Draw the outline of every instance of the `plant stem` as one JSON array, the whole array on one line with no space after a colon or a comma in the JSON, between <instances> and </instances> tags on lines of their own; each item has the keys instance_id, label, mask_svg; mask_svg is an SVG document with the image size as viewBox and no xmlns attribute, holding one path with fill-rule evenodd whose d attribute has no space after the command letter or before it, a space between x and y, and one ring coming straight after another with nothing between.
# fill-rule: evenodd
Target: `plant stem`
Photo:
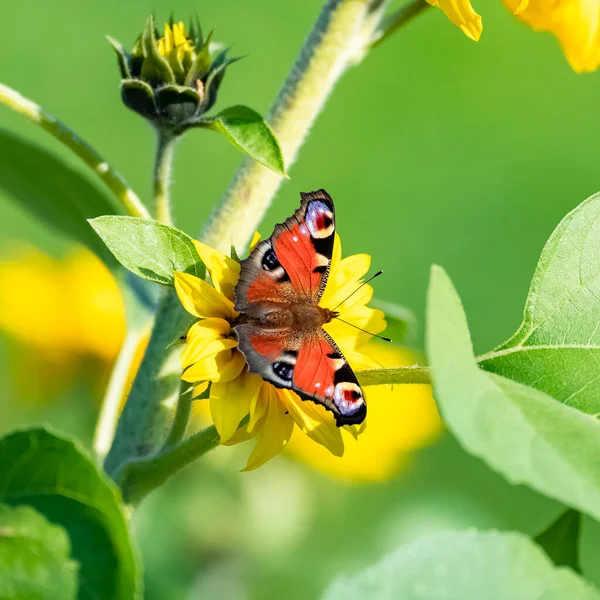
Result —
<instances>
[{"instance_id":1,"label":"plant stem","mask_svg":"<svg viewBox=\"0 0 600 600\"><path fill-rule=\"evenodd\" d=\"M182 440L185 436L191 412L193 398L192 400L193 393L184 389L190 387L190 384L182 381L180 385L180 392L174 419L168 436L163 446L163 451L174 446Z\"/></svg>"},{"instance_id":2,"label":"plant stem","mask_svg":"<svg viewBox=\"0 0 600 600\"><path fill-rule=\"evenodd\" d=\"M129 328L125 340L112 370L110 378L102 404L95 432L93 447L99 462L103 461L109 450L114 438L119 413L127 391L125 386L129 377L132 363L143 334L144 328Z\"/></svg>"},{"instance_id":3,"label":"plant stem","mask_svg":"<svg viewBox=\"0 0 600 600\"><path fill-rule=\"evenodd\" d=\"M397 384L431 384L429 367L416 365L407 367L394 367L378 369L371 369L359 371L356 374L359 381L362 386L367 386Z\"/></svg>"},{"instance_id":4,"label":"plant stem","mask_svg":"<svg viewBox=\"0 0 600 600\"><path fill-rule=\"evenodd\" d=\"M44 112L41 107L32 101L24 97L14 90L0 83L0 103L5 105L19 113L28 117L34 122L52 135L66 146L85 162L111 191L116 198L125 208L129 215L144 218L150 218L149 212L135 193L126 183L122 177L89 145L54 117Z\"/></svg>"},{"instance_id":5,"label":"plant stem","mask_svg":"<svg viewBox=\"0 0 600 600\"><path fill-rule=\"evenodd\" d=\"M169 189L170 185L175 146L177 138L164 130L157 129L158 138L153 178L153 188L156 210L157 220L168 225L172 225L172 220Z\"/></svg>"},{"instance_id":6,"label":"plant stem","mask_svg":"<svg viewBox=\"0 0 600 600\"><path fill-rule=\"evenodd\" d=\"M291 168L302 144L338 80L349 67L361 61L381 20L386 2L361 0L328 0L322 10L272 108L267 119L279 142L283 153L286 169ZM247 245L281 184L282 176L250 159L245 159L202 238L206 243L223 251L228 250L231 242L238 248L243 248Z\"/></svg>"},{"instance_id":7,"label":"plant stem","mask_svg":"<svg viewBox=\"0 0 600 600\"><path fill-rule=\"evenodd\" d=\"M113 479L128 461L155 452L163 444L169 420L179 395L181 368L180 361L181 345L169 345L176 336L189 324L189 316L182 307L174 290L166 289L156 315L154 325L145 355L118 423L114 441L105 461L104 468Z\"/></svg>"},{"instance_id":8,"label":"plant stem","mask_svg":"<svg viewBox=\"0 0 600 600\"><path fill-rule=\"evenodd\" d=\"M165 482L169 478L218 445L219 437L214 426L210 426L185 440L176 446L168 448L153 456L133 461L126 465L119 474L117 482L121 488L125 502L133 505L137 504L150 492Z\"/></svg>"},{"instance_id":9,"label":"plant stem","mask_svg":"<svg viewBox=\"0 0 600 600\"><path fill-rule=\"evenodd\" d=\"M404 6L395 12L383 19L381 26L376 33L374 41L370 44L372 49L378 46L392 35L399 29L414 18L431 6L426 0L413 0L411 3Z\"/></svg>"}]
</instances>

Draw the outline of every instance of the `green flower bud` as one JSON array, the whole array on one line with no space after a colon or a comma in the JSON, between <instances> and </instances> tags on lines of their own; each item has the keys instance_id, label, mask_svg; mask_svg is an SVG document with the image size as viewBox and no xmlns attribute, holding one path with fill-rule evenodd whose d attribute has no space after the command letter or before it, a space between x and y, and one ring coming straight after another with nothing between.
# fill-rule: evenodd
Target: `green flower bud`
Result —
<instances>
[{"instance_id":1,"label":"green flower bud","mask_svg":"<svg viewBox=\"0 0 600 600\"><path fill-rule=\"evenodd\" d=\"M202 117L214 104L227 67L240 58L227 59L227 50L220 52L213 60L210 53L211 33L204 41L199 25L191 25L188 34L182 22L164 24L164 36L159 38L151 16L129 54L115 39L107 37L116 52L121 75L121 86L122 98L125 105L150 121L158 127L179 134L187 128L202 121Z\"/></svg>"}]
</instances>

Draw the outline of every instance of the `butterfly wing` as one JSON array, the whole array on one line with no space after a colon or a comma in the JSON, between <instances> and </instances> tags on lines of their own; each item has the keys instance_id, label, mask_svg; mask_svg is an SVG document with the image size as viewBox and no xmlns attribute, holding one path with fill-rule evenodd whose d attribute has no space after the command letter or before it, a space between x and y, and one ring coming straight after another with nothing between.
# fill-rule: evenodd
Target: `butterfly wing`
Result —
<instances>
[{"instance_id":1,"label":"butterfly wing","mask_svg":"<svg viewBox=\"0 0 600 600\"><path fill-rule=\"evenodd\" d=\"M362 423L366 416L366 405L363 393L356 376L340 350L330 336L321 327L316 334L303 341L299 349L293 371L293 390L304 399L311 400L323 405L329 410L333 412L337 426Z\"/></svg>"},{"instance_id":2,"label":"butterfly wing","mask_svg":"<svg viewBox=\"0 0 600 600\"><path fill-rule=\"evenodd\" d=\"M300 208L285 222L276 226L271 237L257 245L248 258L241 263L240 277L235 290L235 309L242 314L236 327L240 350L245 356L250 372L258 374L277 387L293 390L304 399L315 401L333 412L338 425L363 422L366 412L364 397L355 375L335 343L319 325L313 328L273 327L278 311L283 314L286 308L301 304L317 305L325 289L330 268L335 235L335 213L333 201L324 189L303 194ZM260 326L268 321L269 327Z\"/></svg>"},{"instance_id":3,"label":"butterfly wing","mask_svg":"<svg viewBox=\"0 0 600 600\"><path fill-rule=\"evenodd\" d=\"M239 312L252 312L257 304L273 302L281 304L299 302L318 303L324 291L330 267L335 235L335 213L333 201L324 189L308 193L302 193L301 205L294 215L275 227L273 235L268 239L258 244L247 259L242 261L240 276L235 292L235 309Z\"/></svg>"},{"instance_id":4,"label":"butterfly wing","mask_svg":"<svg viewBox=\"0 0 600 600\"><path fill-rule=\"evenodd\" d=\"M299 335L292 335L287 331L275 332L246 324L237 328L240 349L246 357L250 372L258 374L277 387L291 390L297 393L301 398L321 404L333 413L338 426L361 423L366 415L366 404L362 390L354 373L338 347L328 334L321 328Z\"/></svg>"}]
</instances>

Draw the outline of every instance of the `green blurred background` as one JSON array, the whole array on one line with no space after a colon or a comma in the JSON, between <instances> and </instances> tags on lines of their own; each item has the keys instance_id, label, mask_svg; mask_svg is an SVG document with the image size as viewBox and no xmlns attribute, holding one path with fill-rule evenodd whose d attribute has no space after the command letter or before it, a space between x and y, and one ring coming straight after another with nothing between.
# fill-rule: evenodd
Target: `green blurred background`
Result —
<instances>
[{"instance_id":1,"label":"green blurred background","mask_svg":"<svg viewBox=\"0 0 600 600\"><path fill-rule=\"evenodd\" d=\"M423 324L425 293L431 263L444 265L464 300L477 352L489 351L517 328L529 282L544 243L563 215L600 188L596 145L600 120L596 117L600 85L598 74L576 75L569 68L555 39L522 26L498 1L482 0L474 7L485 17L482 41L472 43L437 10L431 9L380 47L357 68L350 70L335 90L265 220L263 234L297 207L299 192L324 187L335 197L345 253L368 252L387 275L377 281L376 296L410 307ZM359 486L337 482L283 455L256 472L240 474L235 450L219 450L153 495L133 520L146 565L147 598L316 598L331 577L369 565L400 544L431 530L475 526L538 532L560 512L560 506L525 489L511 486L461 450L449 436L419 453L389 482ZM3 33L0 42L0 79L66 122L114 165L143 198L149 198L154 136L148 125L120 104L116 60L103 35L109 34L129 47L153 10L158 20L198 13L206 30L217 27L215 37L248 57L229 70L216 107L242 103L266 114L320 8L321 1L283 2L272 0L213 2L102 2L21 0L2 4ZM174 196L177 224L191 234L198 232L230 181L241 156L221 138L199 131L186 135L176 159ZM7 374L14 346L5 335L0 346L0 429L45 419L90 441L98 386L88 380L75 382L61 393L61 401L42 406L20 403L18 382ZM68 244L5 197L0 198L0 251L17 241L26 241L59 258ZM46 134L0 106L0 125L54 152L88 176L83 167ZM586 521L584 565L589 578L600 583L600 568L592 562L600 541L600 528ZM422 348L422 328L415 347Z\"/></svg>"}]
</instances>

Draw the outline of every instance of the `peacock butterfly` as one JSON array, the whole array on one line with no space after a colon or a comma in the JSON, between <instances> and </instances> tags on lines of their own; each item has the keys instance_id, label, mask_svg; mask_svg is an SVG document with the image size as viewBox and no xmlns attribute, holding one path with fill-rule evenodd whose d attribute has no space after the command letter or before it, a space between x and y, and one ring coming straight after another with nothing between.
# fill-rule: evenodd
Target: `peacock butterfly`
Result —
<instances>
[{"instance_id":1,"label":"peacock butterfly","mask_svg":"<svg viewBox=\"0 0 600 600\"><path fill-rule=\"evenodd\" d=\"M333 412L338 426L362 423L366 415L366 405L363 393L354 373L338 347L322 326L339 316L337 312L319 306L329 275L335 236L335 213L333 200L324 189L308 193L301 193L301 205L294 215L276 226L271 237L259 243L241 265L240 277L235 289L235 310L240 313L233 325L238 341L251 373L257 374L277 387L291 389L304 399L320 403Z\"/></svg>"}]
</instances>

